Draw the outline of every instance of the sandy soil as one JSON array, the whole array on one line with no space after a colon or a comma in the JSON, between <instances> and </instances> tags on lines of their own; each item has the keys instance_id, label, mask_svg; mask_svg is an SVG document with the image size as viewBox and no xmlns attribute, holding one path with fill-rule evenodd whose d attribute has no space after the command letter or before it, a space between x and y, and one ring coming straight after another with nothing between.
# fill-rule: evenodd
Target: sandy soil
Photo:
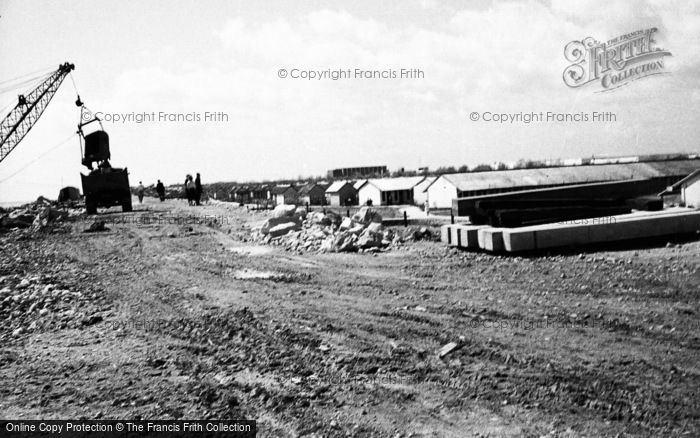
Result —
<instances>
[{"instance_id":1,"label":"sandy soil","mask_svg":"<svg viewBox=\"0 0 700 438\"><path fill-rule=\"evenodd\" d=\"M700 272L700 242L616 248L612 250L508 257L458 251L437 242L418 242L381 254L297 254L272 246L258 246L250 241L250 228L269 214L221 204L189 208L184 202L147 200L133 214L101 213L109 230L84 234L95 218L85 218L41 232L15 231L0 236L0 418L256 419L262 437L331 436L375 437L626 436L700 436ZM193 224L168 223L192 215L210 217ZM458 345L442 358L437 353L450 341Z\"/></svg>"}]
</instances>

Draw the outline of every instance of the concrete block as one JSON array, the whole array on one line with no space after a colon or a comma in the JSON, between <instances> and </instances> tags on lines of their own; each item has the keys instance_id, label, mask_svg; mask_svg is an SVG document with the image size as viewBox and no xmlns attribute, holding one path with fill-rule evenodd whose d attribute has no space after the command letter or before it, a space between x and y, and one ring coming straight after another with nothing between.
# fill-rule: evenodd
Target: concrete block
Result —
<instances>
[{"instance_id":1,"label":"concrete block","mask_svg":"<svg viewBox=\"0 0 700 438\"><path fill-rule=\"evenodd\" d=\"M487 225L461 225L457 227L458 229L458 234L459 242L458 246L462 248L473 249L479 249L478 234L478 230L490 227Z\"/></svg>"},{"instance_id":2,"label":"concrete block","mask_svg":"<svg viewBox=\"0 0 700 438\"><path fill-rule=\"evenodd\" d=\"M505 249L503 239L503 229L499 228L490 227L486 228L478 229L478 237L479 247L485 250L495 252L502 251Z\"/></svg>"},{"instance_id":3,"label":"concrete block","mask_svg":"<svg viewBox=\"0 0 700 438\"><path fill-rule=\"evenodd\" d=\"M450 225L450 241L449 245L452 246L460 246L459 233L459 229L460 225Z\"/></svg>"},{"instance_id":4,"label":"concrete block","mask_svg":"<svg viewBox=\"0 0 700 438\"><path fill-rule=\"evenodd\" d=\"M588 226L584 225L573 225L569 226L557 226L547 229L537 230L534 234L536 248L548 248L560 246L575 246L584 245L590 242L590 230Z\"/></svg>"},{"instance_id":5,"label":"concrete block","mask_svg":"<svg viewBox=\"0 0 700 438\"><path fill-rule=\"evenodd\" d=\"M441 228L441 242L448 244L450 244L451 240L451 230L452 225L442 225Z\"/></svg>"},{"instance_id":6,"label":"concrete block","mask_svg":"<svg viewBox=\"0 0 700 438\"><path fill-rule=\"evenodd\" d=\"M535 231L515 232L514 234L512 230L507 229L503 231L504 249L509 252L526 251L535 249Z\"/></svg>"},{"instance_id":7,"label":"concrete block","mask_svg":"<svg viewBox=\"0 0 700 438\"><path fill-rule=\"evenodd\" d=\"M680 208L653 212L637 212L629 214L614 216L605 220L588 220L574 224L562 223L541 225L509 229L503 229L503 241L505 249L511 252L567 246L575 246L596 243L655 237L667 235L691 233L700 230L700 211ZM480 247L487 247L490 243L485 232L483 237L479 235Z\"/></svg>"}]
</instances>

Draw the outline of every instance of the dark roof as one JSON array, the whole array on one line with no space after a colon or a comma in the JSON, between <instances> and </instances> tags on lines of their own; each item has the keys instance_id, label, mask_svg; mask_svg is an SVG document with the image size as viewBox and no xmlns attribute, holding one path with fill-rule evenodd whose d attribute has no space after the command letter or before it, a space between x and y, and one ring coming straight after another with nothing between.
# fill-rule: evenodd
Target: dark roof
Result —
<instances>
[{"instance_id":1,"label":"dark roof","mask_svg":"<svg viewBox=\"0 0 700 438\"><path fill-rule=\"evenodd\" d=\"M282 194L286 192L291 189L292 190L296 191L293 186L287 185L285 186L276 186L271 189L271 193L275 195Z\"/></svg>"},{"instance_id":2,"label":"dark roof","mask_svg":"<svg viewBox=\"0 0 700 438\"><path fill-rule=\"evenodd\" d=\"M353 186L353 185L346 181L337 181L333 183L326 189L326 193L334 193L338 192L344 187L347 185L351 190L356 191L356 190Z\"/></svg>"},{"instance_id":3,"label":"dark roof","mask_svg":"<svg viewBox=\"0 0 700 438\"><path fill-rule=\"evenodd\" d=\"M315 183L308 183L303 186L299 189L299 193L300 195L304 195L309 194L312 190L316 189L325 192L326 188L323 186L319 184Z\"/></svg>"},{"instance_id":4,"label":"dark roof","mask_svg":"<svg viewBox=\"0 0 700 438\"><path fill-rule=\"evenodd\" d=\"M527 186L577 184L612 181L618 181L664 177L682 177L688 175L700 166L700 159L666 161L572 166L556 167L547 167L532 169L524 169L446 174L435 180L433 184L440 179L444 179L450 182L460 191L470 191Z\"/></svg>"}]
</instances>

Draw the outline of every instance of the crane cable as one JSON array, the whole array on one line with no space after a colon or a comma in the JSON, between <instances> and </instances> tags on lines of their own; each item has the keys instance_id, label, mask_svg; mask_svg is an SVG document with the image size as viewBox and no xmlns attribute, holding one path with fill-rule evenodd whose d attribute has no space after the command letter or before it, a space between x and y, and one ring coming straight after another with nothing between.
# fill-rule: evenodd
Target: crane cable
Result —
<instances>
[{"instance_id":1,"label":"crane cable","mask_svg":"<svg viewBox=\"0 0 700 438\"><path fill-rule=\"evenodd\" d=\"M33 164L46 155L61 146L62 146L75 137L78 133L74 133L60 142L54 145L32 160L23 166L15 172L1 180L0 179L0 184L10 179L18 174L24 170L28 167Z\"/></svg>"},{"instance_id":2,"label":"crane cable","mask_svg":"<svg viewBox=\"0 0 700 438\"><path fill-rule=\"evenodd\" d=\"M29 94L33 90L42 82L43 82L54 72L49 72L49 73L29 79L19 84L14 85L10 87L5 90L0 90L0 95L5 94L12 91L16 92L20 86L30 83L31 85L27 88L20 94L25 95ZM12 100L0 110L0 116L5 115L7 110L11 108L17 106L16 100Z\"/></svg>"},{"instance_id":3,"label":"crane cable","mask_svg":"<svg viewBox=\"0 0 700 438\"><path fill-rule=\"evenodd\" d=\"M27 73L14 78L1 81L0 80L0 85L18 80L26 77L32 75L36 75L34 74L40 73L39 76L42 76L56 69L51 67L47 67L42 69L36 70L32 72Z\"/></svg>"},{"instance_id":4,"label":"crane cable","mask_svg":"<svg viewBox=\"0 0 700 438\"><path fill-rule=\"evenodd\" d=\"M17 83L0 87L0 94L3 94L14 91L27 84L31 84L40 82L39 79L44 80L50 76L54 72L49 72L29 78Z\"/></svg>"}]
</instances>

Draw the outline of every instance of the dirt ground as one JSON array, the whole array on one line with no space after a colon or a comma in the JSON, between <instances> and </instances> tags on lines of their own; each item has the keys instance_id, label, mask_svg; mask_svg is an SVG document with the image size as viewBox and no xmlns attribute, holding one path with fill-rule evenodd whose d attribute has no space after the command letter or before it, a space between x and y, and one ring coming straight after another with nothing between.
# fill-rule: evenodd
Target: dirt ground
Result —
<instances>
[{"instance_id":1,"label":"dirt ground","mask_svg":"<svg viewBox=\"0 0 700 438\"><path fill-rule=\"evenodd\" d=\"M109 230L85 234L95 218L82 218L38 233L23 229L0 235L0 417L24 419L101 418L128 419L256 419L260 437L312 437L700 436L700 245L698 241L619 248L612 250L529 255L520 257L464 252L437 242L416 242L379 254L298 254L273 246L258 246L250 241L250 228L270 215L223 203L191 208L181 201L160 202L149 198L132 213L101 213ZM437 352L453 341L455 348L441 358ZM197 215L199 223L173 223L191 215Z\"/></svg>"}]
</instances>

